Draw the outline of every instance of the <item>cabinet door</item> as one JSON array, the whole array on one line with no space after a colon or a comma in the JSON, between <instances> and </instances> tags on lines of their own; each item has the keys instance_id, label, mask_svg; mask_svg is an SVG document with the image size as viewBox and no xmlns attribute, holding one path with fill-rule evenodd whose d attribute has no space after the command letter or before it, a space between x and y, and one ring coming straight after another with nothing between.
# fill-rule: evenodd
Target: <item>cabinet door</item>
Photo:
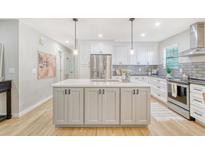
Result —
<instances>
[{"instance_id":1,"label":"cabinet door","mask_svg":"<svg viewBox=\"0 0 205 154\"><path fill-rule=\"evenodd\" d=\"M103 95L102 98L102 123L105 124L119 124L119 88L103 88L102 95Z\"/></svg>"},{"instance_id":2,"label":"cabinet door","mask_svg":"<svg viewBox=\"0 0 205 154\"><path fill-rule=\"evenodd\" d=\"M53 102L54 108L53 106L54 112L54 123L57 125L65 124L67 123L66 118L67 120L66 115L66 104L68 101L68 95L65 95L65 88L54 88L53 93Z\"/></svg>"},{"instance_id":3,"label":"cabinet door","mask_svg":"<svg viewBox=\"0 0 205 154\"><path fill-rule=\"evenodd\" d=\"M158 48L159 50L158 43L155 43L153 44L149 46L148 45L147 54L148 64L151 65L159 65L159 53Z\"/></svg>"},{"instance_id":4,"label":"cabinet door","mask_svg":"<svg viewBox=\"0 0 205 154\"><path fill-rule=\"evenodd\" d=\"M129 63L129 55L130 57L129 52L129 50L128 46L127 46L123 44L121 45L116 45L114 51L115 49L113 56L112 55L113 59L113 64L116 65L128 65Z\"/></svg>"},{"instance_id":5,"label":"cabinet door","mask_svg":"<svg viewBox=\"0 0 205 154\"><path fill-rule=\"evenodd\" d=\"M135 103L134 107L136 112L135 113L136 120L136 124L148 124L150 121L150 90L146 88L137 88L139 89L135 89L138 91L135 96Z\"/></svg>"},{"instance_id":6,"label":"cabinet door","mask_svg":"<svg viewBox=\"0 0 205 154\"><path fill-rule=\"evenodd\" d=\"M79 56L80 57L79 64L82 65L89 65L90 57L91 49L91 45L88 43L84 42L80 42L79 51L80 51Z\"/></svg>"},{"instance_id":7,"label":"cabinet door","mask_svg":"<svg viewBox=\"0 0 205 154\"><path fill-rule=\"evenodd\" d=\"M102 95L100 91L100 90L102 91L101 89L97 88L85 88L85 124L101 124L101 113Z\"/></svg>"},{"instance_id":8,"label":"cabinet door","mask_svg":"<svg viewBox=\"0 0 205 154\"><path fill-rule=\"evenodd\" d=\"M136 47L136 61L137 63L135 64L140 65L147 65L148 64L147 53L147 47L144 45L140 45Z\"/></svg>"},{"instance_id":9,"label":"cabinet door","mask_svg":"<svg viewBox=\"0 0 205 154\"><path fill-rule=\"evenodd\" d=\"M134 103L136 102L136 98L134 93L133 92L134 89L130 88L121 88L121 124L135 124L135 118L136 114L135 112Z\"/></svg>"},{"instance_id":10,"label":"cabinet door","mask_svg":"<svg viewBox=\"0 0 205 154\"><path fill-rule=\"evenodd\" d=\"M91 53L96 54L107 54L112 53L113 47L113 42L111 41L95 41L91 43Z\"/></svg>"},{"instance_id":11,"label":"cabinet door","mask_svg":"<svg viewBox=\"0 0 205 154\"><path fill-rule=\"evenodd\" d=\"M67 107L67 120L69 124L83 124L83 88L70 88L69 91L70 89L69 99Z\"/></svg>"}]
</instances>

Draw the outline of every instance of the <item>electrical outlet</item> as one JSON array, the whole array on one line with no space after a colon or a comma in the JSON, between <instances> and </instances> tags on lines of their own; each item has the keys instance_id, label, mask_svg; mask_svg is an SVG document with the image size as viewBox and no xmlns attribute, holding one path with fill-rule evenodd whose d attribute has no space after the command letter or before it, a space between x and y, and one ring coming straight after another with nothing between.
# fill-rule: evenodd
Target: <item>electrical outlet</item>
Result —
<instances>
[{"instance_id":1,"label":"electrical outlet","mask_svg":"<svg viewBox=\"0 0 205 154\"><path fill-rule=\"evenodd\" d=\"M181 68L179 70L181 74L183 71L183 69Z\"/></svg>"}]
</instances>

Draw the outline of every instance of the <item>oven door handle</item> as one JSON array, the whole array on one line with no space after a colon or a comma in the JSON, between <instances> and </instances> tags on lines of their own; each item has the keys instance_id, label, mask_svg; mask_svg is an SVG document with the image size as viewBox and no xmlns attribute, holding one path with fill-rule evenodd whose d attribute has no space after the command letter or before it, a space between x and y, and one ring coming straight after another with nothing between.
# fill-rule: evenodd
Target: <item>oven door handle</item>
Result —
<instances>
[{"instance_id":1,"label":"oven door handle","mask_svg":"<svg viewBox=\"0 0 205 154\"><path fill-rule=\"evenodd\" d=\"M184 87L185 88L189 88L189 85L177 83L178 82L170 82L169 80L168 85L172 85L173 83L177 85L178 86Z\"/></svg>"}]
</instances>

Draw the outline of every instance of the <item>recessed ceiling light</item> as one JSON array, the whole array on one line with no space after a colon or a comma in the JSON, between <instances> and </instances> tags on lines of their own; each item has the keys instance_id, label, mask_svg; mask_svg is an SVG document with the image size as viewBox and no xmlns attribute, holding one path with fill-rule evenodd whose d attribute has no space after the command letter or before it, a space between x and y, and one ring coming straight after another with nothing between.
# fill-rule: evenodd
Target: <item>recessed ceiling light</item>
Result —
<instances>
[{"instance_id":1,"label":"recessed ceiling light","mask_svg":"<svg viewBox=\"0 0 205 154\"><path fill-rule=\"evenodd\" d=\"M68 39L67 41L65 41L66 44L70 44L69 43Z\"/></svg>"},{"instance_id":2,"label":"recessed ceiling light","mask_svg":"<svg viewBox=\"0 0 205 154\"><path fill-rule=\"evenodd\" d=\"M146 35L147 34L143 33L142 32L141 37L145 37Z\"/></svg>"},{"instance_id":3,"label":"recessed ceiling light","mask_svg":"<svg viewBox=\"0 0 205 154\"><path fill-rule=\"evenodd\" d=\"M98 37L101 38L103 37L103 34L98 34Z\"/></svg>"},{"instance_id":4,"label":"recessed ceiling light","mask_svg":"<svg viewBox=\"0 0 205 154\"><path fill-rule=\"evenodd\" d=\"M160 22L156 22L155 25L156 27L160 26L161 23Z\"/></svg>"}]
</instances>

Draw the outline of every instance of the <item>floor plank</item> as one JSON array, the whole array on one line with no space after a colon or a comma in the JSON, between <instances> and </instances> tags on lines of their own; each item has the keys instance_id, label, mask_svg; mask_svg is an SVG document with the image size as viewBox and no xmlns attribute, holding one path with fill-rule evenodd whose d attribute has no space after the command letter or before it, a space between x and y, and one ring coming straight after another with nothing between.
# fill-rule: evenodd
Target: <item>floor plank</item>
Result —
<instances>
[{"instance_id":1,"label":"floor plank","mask_svg":"<svg viewBox=\"0 0 205 154\"><path fill-rule=\"evenodd\" d=\"M160 118L151 117L151 124L146 128L57 128L53 125L52 116L52 101L48 101L43 104L29 113L25 115L20 118L7 120L0 123L0 136L14 136L12 135L20 136L190 136L194 136L205 135L205 127L204 127L193 121L190 121L183 118L170 119L166 120L159 120ZM162 104L160 102L152 98L151 102Z\"/></svg>"}]
</instances>

